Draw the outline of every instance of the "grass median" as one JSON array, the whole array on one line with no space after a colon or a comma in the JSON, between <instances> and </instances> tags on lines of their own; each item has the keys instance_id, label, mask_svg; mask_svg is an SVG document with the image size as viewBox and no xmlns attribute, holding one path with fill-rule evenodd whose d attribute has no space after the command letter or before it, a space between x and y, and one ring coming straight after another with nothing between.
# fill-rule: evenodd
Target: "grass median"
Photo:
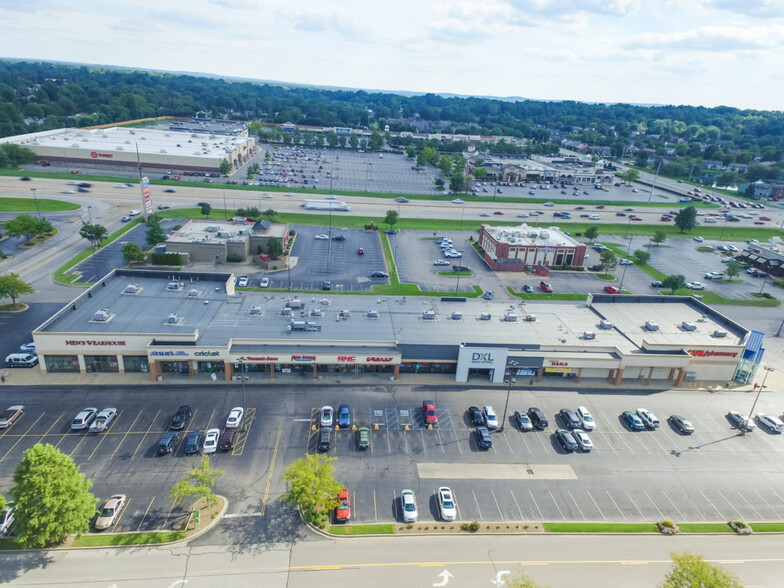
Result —
<instances>
[{"instance_id":1,"label":"grass median","mask_svg":"<svg viewBox=\"0 0 784 588\"><path fill-rule=\"evenodd\" d=\"M134 533L110 535L93 534L89 535L83 535L75 539L73 543L73 547L92 547L115 546L140 545L146 545L168 543L186 538L186 532L147 532L145 533Z\"/></svg>"},{"instance_id":2,"label":"grass median","mask_svg":"<svg viewBox=\"0 0 784 588\"><path fill-rule=\"evenodd\" d=\"M365 525L342 525L344 526L333 525L328 528L328 533L335 535L342 535L346 536L351 535L367 535L390 534L395 534L395 525L391 524L367 524Z\"/></svg>"},{"instance_id":3,"label":"grass median","mask_svg":"<svg viewBox=\"0 0 784 588\"><path fill-rule=\"evenodd\" d=\"M542 523L545 532L558 533L659 533L659 529L655 523Z\"/></svg>"},{"instance_id":4,"label":"grass median","mask_svg":"<svg viewBox=\"0 0 784 588\"><path fill-rule=\"evenodd\" d=\"M38 198L36 207L36 199L7 197L2 197L0 200L0 212L9 213L35 213L40 211L41 213L52 212L60 212L74 210L81 208L78 204L52 199Z\"/></svg>"}]
</instances>

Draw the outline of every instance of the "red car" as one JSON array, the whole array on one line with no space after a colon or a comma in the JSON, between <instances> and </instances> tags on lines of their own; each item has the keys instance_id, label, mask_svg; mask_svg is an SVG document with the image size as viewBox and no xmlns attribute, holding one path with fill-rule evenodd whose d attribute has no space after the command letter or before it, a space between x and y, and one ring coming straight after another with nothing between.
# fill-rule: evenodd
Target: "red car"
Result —
<instances>
[{"instance_id":1,"label":"red car","mask_svg":"<svg viewBox=\"0 0 784 588\"><path fill-rule=\"evenodd\" d=\"M759 220L766 221L770 221L773 220L769 217L765 216L761 216L760 215Z\"/></svg>"},{"instance_id":2,"label":"red car","mask_svg":"<svg viewBox=\"0 0 784 588\"><path fill-rule=\"evenodd\" d=\"M73 174L77 174L80 172L77 170L71 170L71 172L69 173Z\"/></svg>"},{"instance_id":3,"label":"red car","mask_svg":"<svg viewBox=\"0 0 784 588\"><path fill-rule=\"evenodd\" d=\"M597 209L604 209L605 207L605 206L601 204L596 206Z\"/></svg>"},{"instance_id":4,"label":"red car","mask_svg":"<svg viewBox=\"0 0 784 588\"><path fill-rule=\"evenodd\" d=\"M667 215L663 215L660 220L666 222L672 221L672 217L671 217Z\"/></svg>"},{"instance_id":5,"label":"red car","mask_svg":"<svg viewBox=\"0 0 784 588\"><path fill-rule=\"evenodd\" d=\"M360 247L357 252L359 256L360 255L364 255L365 252L363 248Z\"/></svg>"},{"instance_id":6,"label":"red car","mask_svg":"<svg viewBox=\"0 0 784 588\"><path fill-rule=\"evenodd\" d=\"M424 418L425 425L436 425L438 421L435 407L434 402L435 401L425 400L422 405L422 409Z\"/></svg>"},{"instance_id":7,"label":"red car","mask_svg":"<svg viewBox=\"0 0 784 588\"><path fill-rule=\"evenodd\" d=\"M632 215L631 217L630 215L630 220L633 221L643 221L643 219L642 218L638 216Z\"/></svg>"},{"instance_id":8,"label":"red car","mask_svg":"<svg viewBox=\"0 0 784 588\"><path fill-rule=\"evenodd\" d=\"M620 289L617 287L608 285L604 287L604 291L607 293L612 294L620 294Z\"/></svg>"},{"instance_id":9,"label":"red car","mask_svg":"<svg viewBox=\"0 0 784 588\"><path fill-rule=\"evenodd\" d=\"M551 285L547 282L543 281L540 282L540 287L544 292L548 293L552 293L553 289Z\"/></svg>"},{"instance_id":10,"label":"red car","mask_svg":"<svg viewBox=\"0 0 784 588\"><path fill-rule=\"evenodd\" d=\"M338 495L338 504L335 511L335 518L337 522L349 522L351 514L349 492L347 488L343 488Z\"/></svg>"}]
</instances>

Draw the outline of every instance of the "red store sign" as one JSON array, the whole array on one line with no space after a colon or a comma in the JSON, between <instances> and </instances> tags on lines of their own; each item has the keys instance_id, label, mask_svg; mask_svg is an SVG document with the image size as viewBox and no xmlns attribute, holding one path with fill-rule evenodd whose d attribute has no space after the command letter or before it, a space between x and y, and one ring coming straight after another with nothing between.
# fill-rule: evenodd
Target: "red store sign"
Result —
<instances>
[{"instance_id":1,"label":"red store sign","mask_svg":"<svg viewBox=\"0 0 784 588\"><path fill-rule=\"evenodd\" d=\"M552 361L551 359L550 364L552 366L567 366L569 365L568 362L558 361Z\"/></svg>"},{"instance_id":2,"label":"red store sign","mask_svg":"<svg viewBox=\"0 0 784 588\"><path fill-rule=\"evenodd\" d=\"M686 352L695 357L725 357L734 358L738 356L737 352L721 352L717 351L697 350L689 350Z\"/></svg>"},{"instance_id":3,"label":"red store sign","mask_svg":"<svg viewBox=\"0 0 784 588\"><path fill-rule=\"evenodd\" d=\"M125 346L127 342L123 341L97 340L65 340L66 345L81 346Z\"/></svg>"},{"instance_id":4,"label":"red store sign","mask_svg":"<svg viewBox=\"0 0 784 588\"><path fill-rule=\"evenodd\" d=\"M101 153L94 151L93 150L90 154L92 158L112 158L114 154L108 153Z\"/></svg>"}]
</instances>

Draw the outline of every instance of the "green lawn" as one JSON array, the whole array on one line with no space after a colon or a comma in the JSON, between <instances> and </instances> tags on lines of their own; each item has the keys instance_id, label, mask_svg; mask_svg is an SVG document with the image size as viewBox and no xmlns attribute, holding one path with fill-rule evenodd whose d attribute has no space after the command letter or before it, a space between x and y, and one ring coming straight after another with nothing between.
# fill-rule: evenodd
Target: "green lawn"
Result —
<instances>
[{"instance_id":1,"label":"green lawn","mask_svg":"<svg viewBox=\"0 0 784 588\"><path fill-rule=\"evenodd\" d=\"M126 545L143 545L167 543L183 539L187 536L185 532L148 532L146 533L134 533L110 535L103 535L99 534L91 535L84 535L76 538L73 544L76 547L119 546Z\"/></svg>"},{"instance_id":2,"label":"green lawn","mask_svg":"<svg viewBox=\"0 0 784 588\"><path fill-rule=\"evenodd\" d=\"M59 212L80 209L78 204L57 200L41 198L37 198L38 208L36 208L35 199L7 197L0 197L0 212L36 213L38 210L42 213L49 212Z\"/></svg>"},{"instance_id":3,"label":"green lawn","mask_svg":"<svg viewBox=\"0 0 784 588\"><path fill-rule=\"evenodd\" d=\"M542 523L545 532L574 533L660 533L657 525L653 523Z\"/></svg>"},{"instance_id":4,"label":"green lawn","mask_svg":"<svg viewBox=\"0 0 784 588\"><path fill-rule=\"evenodd\" d=\"M777 532L779 533L784 532L784 523L748 523L754 532Z\"/></svg>"},{"instance_id":5,"label":"green lawn","mask_svg":"<svg viewBox=\"0 0 784 588\"><path fill-rule=\"evenodd\" d=\"M684 524L677 523L681 533L735 533L726 523L682 523Z\"/></svg>"},{"instance_id":6,"label":"green lawn","mask_svg":"<svg viewBox=\"0 0 784 588\"><path fill-rule=\"evenodd\" d=\"M0 551L9 550L19 550L24 549L21 545L20 546L14 538L8 538L4 537L0 539Z\"/></svg>"},{"instance_id":7,"label":"green lawn","mask_svg":"<svg viewBox=\"0 0 784 588\"><path fill-rule=\"evenodd\" d=\"M460 277L467 276L472 276L472 272L462 271L438 271L437 274L443 276L462 276Z\"/></svg>"},{"instance_id":8,"label":"green lawn","mask_svg":"<svg viewBox=\"0 0 784 588\"><path fill-rule=\"evenodd\" d=\"M395 526L392 524L375 524L355 525L351 525L340 525L342 526L333 525L328 528L328 533L336 535L358 535L381 534L395 534Z\"/></svg>"}]
</instances>

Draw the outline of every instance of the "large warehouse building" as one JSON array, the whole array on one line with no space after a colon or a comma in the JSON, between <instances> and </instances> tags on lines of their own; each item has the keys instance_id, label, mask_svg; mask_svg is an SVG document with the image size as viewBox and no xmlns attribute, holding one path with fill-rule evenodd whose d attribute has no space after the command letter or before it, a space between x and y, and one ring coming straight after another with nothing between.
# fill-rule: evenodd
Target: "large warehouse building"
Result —
<instances>
[{"instance_id":1,"label":"large warehouse building","mask_svg":"<svg viewBox=\"0 0 784 588\"><path fill-rule=\"evenodd\" d=\"M514 304L474 299L305 295L302 299L280 292L235 292L232 274L184 273L174 275L148 270L115 270L32 332L43 372L115 372L120 381L123 373L142 372L152 380L203 377L230 379L240 368L257 382L299 376L328 379L335 376L360 378L365 373L384 374L394 380L402 374L454 374L455 382L500 382L510 373L540 381L562 379L605 381L611 387L633 382L662 387L680 386L685 382L750 382L763 356L762 333L749 331L694 299L668 296L593 296L585 303L531 302Z\"/></svg>"},{"instance_id":2,"label":"large warehouse building","mask_svg":"<svg viewBox=\"0 0 784 588\"><path fill-rule=\"evenodd\" d=\"M217 172L224 158L235 168L247 162L257 149L254 139L244 136L174 132L142 128L112 127L97 129L66 128L2 138L0 142L16 144L32 150L39 160L66 162L72 164L99 164L127 166L137 166L139 159L145 168L209 171Z\"/></svg>"}]
</instances>

